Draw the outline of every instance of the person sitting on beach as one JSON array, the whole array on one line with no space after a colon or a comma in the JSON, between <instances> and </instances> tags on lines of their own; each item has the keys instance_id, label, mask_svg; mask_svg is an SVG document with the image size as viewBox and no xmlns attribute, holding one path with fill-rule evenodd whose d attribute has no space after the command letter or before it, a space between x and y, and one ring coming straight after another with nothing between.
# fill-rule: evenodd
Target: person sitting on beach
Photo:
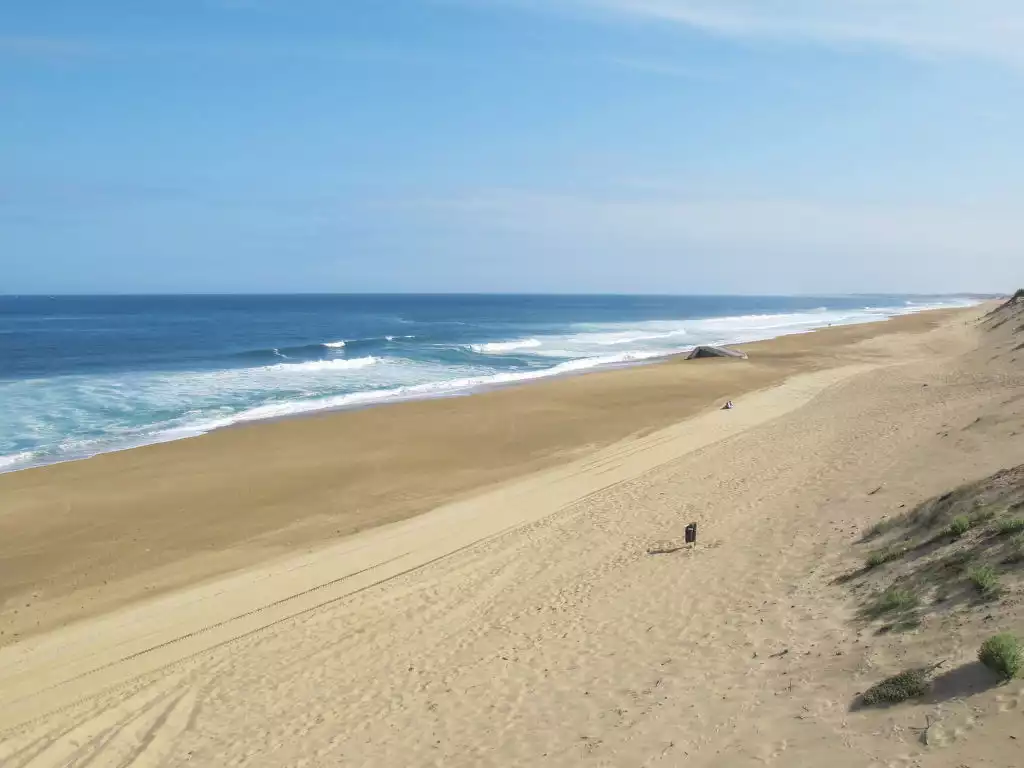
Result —
<instances>
[{"instance_id":1,"label":"person sitting on beach","mask_svg":"<svg viewBox=\"0 0 1024 768\"><path fill-rule=\"evenodd\" d=\"M727 410L731 410L734 406L732 401L730 400L728 401L727 401L723 408L723 409Z\"/></svg>"}]
</instances>

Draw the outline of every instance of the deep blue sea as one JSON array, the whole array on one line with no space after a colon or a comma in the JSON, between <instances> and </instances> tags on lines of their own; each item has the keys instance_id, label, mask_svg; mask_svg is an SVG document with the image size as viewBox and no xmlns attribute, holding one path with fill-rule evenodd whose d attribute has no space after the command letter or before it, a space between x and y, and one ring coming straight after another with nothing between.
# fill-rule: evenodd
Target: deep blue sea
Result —
<instances>
[{"instance_id":1,"label":"deep blue sea","mask_svg":"<svg viewBox=\"0 0 1024 768\"><path fill-rule=\"evenodd\" d=\"M751 341L837 324L868 322L932 307L972 304L970 298L879 296L837 297L768 297L303 295L293 296L0 297L0 472L194 435L237 423L394 400L466 393L485 387L658 358L701 344Z\"/></svg>"}]
</instances>

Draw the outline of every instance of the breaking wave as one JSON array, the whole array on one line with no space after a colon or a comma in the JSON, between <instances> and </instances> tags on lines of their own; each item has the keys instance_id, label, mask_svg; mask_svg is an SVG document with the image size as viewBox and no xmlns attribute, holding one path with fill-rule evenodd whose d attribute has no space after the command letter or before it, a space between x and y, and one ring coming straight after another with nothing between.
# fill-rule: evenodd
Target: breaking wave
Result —
<instances>
[{"instance_id":1,"label":"breaking wave","mask_svg":"<svg viewBox=\"0 0 1024 768\"><path fill-rule=\"evenodd\" d=\"M501 354L518 350L535 348L541 346L541 342L535 338L475 344L468 345L468 349L481 354Z\"/></svg>"}]
</instances>

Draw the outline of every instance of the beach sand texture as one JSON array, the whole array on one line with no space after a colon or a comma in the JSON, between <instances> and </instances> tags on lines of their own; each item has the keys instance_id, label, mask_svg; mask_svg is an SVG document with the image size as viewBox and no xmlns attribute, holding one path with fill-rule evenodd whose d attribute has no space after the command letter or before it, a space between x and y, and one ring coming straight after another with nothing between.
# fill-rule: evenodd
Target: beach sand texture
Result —
<instances>
[{"instance_id":1,"label":"beach sand texture","mask_svg":"<svg viewBox=\"0 0 1024 768\"><path fill-rule=\"evenodd\" d=\"M934 313L749 345L750 361L671 362L453 399L234 429L191 440L0 477L4 646L0 650L0 764L15 766L102 765L437 765L938 766L1023 764L1021 681L997 687L977 680L892 709L849 711L858 692L909 665L945 659L952 671L970 664L980 639L997 630L1024 630L1017 585L1000 601L927 618L914 632L883 632L857 619L857 597L838 579L861 566L863 528L885 516L1024 460L1024 356L1013 324L977 324L975 311ZM672 551L691 520L700 526L698 547ZM725 396L737 402L732 412L716 409Z\"/></svg>"}]
</instances>

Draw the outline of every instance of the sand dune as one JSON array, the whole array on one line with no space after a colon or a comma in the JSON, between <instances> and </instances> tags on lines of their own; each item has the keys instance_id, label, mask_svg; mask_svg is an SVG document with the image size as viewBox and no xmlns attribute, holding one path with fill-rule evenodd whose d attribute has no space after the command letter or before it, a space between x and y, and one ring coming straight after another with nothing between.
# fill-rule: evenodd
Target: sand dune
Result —
<instances>
[{"instance_id":1,"label":"sand dune","mask_svg":"<svg viewBox=\"0 0 1024 768\"><path fill-rule=\"evenodd\" d=\"M5 765L615 765L1020 765L1021 684L943 689L943 696L889 710L850 711L858 692L908 663L944 657L952 670L961 667L992 628L1024 630L1013 592L998 607L969 605L909 632L885 634L857 619L857 596L837 579L859 565L862 529L882 517L1024 460L1024 382L1010 325L990 331L961 312L754 345L750 363L698 363L706 388L694 391L694 369L675 364L601 374L471 398L235 430L195 441L0 478L13 512L5 530L7 552L71 552L76 535L100 547L103 528L71 527L68 516L29 527L38 488L52 482L50 499L111 500L101 487L122 473L129 499L145 499L143 484L215 457L224 447L248 441L313 437L417 419L397 466L431 469L394 480L398 504L355 518L346 504L332 521L329 506L291 513L297 524L283 529L286 504L268 503L231 533L229 515L183 511L180 523L201 529L176 533L168 519L137 523L140 539L182 547L207 529L209 547L242 551L216 563L164 555L147 568L142 553L110 555L111 569L160 587L148 600L123 585L104 597L88 575L72 589L80 565L102 568L101 558L71 561L52 583L27 567L3 608L10 629L13 601L33 589L56 617L0 649L0 761ZM480 448L473 423L513 413L525 436L514 448ZM258 485L238 493L244 501L262 498L257 481L302 464L286 457L231 477ZM446 457L418 457L414 452L443 421L457 434ZM443 458L476 472L452 487L422 485ZM317 464L321 484L300 499L346 487L343 462ZM154 494L155 514L182 502L167 481ZM655 555L674 548L690 520L699 524L698 547ZM342 524L348 534L329 546L311 546L324 531ZM113 527L129 520L120 508L98 519ZM726 393L738 403L733 412L710 409ZM604 395L608 421L589 428ZM351 508L371 509L370 496L358 496ZM455 496L423 515L419 506ZM246 567L215 578L210 575L239 563ZM352 534L360 522L385 524ZM552 439L545 419L565 432Z\"/></svg>"}]
</instances>

